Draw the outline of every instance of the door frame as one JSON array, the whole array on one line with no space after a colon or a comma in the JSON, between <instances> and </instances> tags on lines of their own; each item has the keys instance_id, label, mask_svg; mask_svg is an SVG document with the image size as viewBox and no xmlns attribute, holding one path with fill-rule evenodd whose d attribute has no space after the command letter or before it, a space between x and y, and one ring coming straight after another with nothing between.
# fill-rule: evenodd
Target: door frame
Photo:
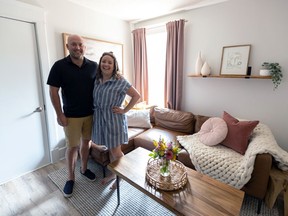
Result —
<instances>
[{"instance_id":1,"label":"door frame","mask_svg":"<svg viewBox=\"0 0 288 216\"><path fill-rule=\"evenodd\" d=\"M45 72L49 71L50 66L49 66L46 34L45 25L45 11L38 7L30 5L20 2L12 1L0 0L0 17L16 20L29 23L34 25L35 29L35 34L39 67L39 74L37 74L39 83L36 84L39 86L40 95L42 96L40 100L41 104L39 105L44 108L43 116L41 112L41 118L43 137L43 145L45 145L48 150L49 162L52 162L51 154L50 141L56 136L52 136L48 129L49 127L49 119L47 115L47 108L46 104L49 97L49 92L44 87L44 78ZM55 124L54 122L50 122L51 125Z\"/></svg>"}]
</instances>

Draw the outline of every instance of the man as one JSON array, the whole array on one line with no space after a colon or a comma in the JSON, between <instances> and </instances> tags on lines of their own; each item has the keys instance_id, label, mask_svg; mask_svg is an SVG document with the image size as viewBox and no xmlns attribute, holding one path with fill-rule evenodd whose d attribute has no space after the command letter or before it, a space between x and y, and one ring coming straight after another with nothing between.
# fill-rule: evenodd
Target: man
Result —
<instances>
[{"instance_id":1,"label":"man","mask_svg":"<svg viewBox=\"0 0 288 216\"><path fill-rule=\"evenodd\" d=\"M80 150L81 164L80 173L90 181L95 181L96 179L95 174L88 169L87 168L87 163L88 161L91 135L93 112L93 92L94 82L98 65L97 63L84 57L85 47L83 38L77 35L69 35L66 46L70 55L62 59L55 62L50 71L47 83L50 87L50 97L57 116L57 123L64 128L66 143L66 158L68 174L68 178L63 190L64 196L67 197L71 197L73 193L73 188L75 180L75 169L78 153L78 147ZM60 88L62 96L63 110L62 110L59 92Z\"/></svg>"}]
</instances>

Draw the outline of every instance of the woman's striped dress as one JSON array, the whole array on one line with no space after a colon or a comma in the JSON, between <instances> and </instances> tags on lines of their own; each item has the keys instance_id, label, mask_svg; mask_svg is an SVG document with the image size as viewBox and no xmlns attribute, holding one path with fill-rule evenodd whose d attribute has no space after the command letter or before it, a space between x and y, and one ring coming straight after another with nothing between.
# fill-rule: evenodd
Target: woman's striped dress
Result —
<instances>
[{"instance_id":1,"label":"woman's striped dress","mask_svg":"<svg viewBox=\"0 0 288 216\"><path fill-rule=\"evenodd\" d=\"M122 104L125 98L127 90L132 86L125 78L117 79L112 77L112 78L104 83L102 83L96 80L93 93L94 107L94 112L92 134L92 141L97 144L101 145L105 145L108 149L116 147L121 144L128 144L128 132L127 119L125 114L116 114L111 111L114 106L120 107Z\"/></svg>"}]
</instances>

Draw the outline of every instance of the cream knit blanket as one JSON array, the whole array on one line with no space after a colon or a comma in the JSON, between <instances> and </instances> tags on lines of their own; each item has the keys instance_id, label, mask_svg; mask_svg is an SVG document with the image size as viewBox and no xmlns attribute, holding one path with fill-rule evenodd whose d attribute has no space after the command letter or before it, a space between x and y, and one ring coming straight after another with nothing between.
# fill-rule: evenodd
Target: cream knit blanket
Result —
<instances>
[{"instance_id":1,"label":"cream knit blanket","mask_svg":"<svg viewBox=\"0 0 288 216\"><path fill-rule=\"evenodd\" d=\"M187 150L190 155L191 160L196 170L211 177L234 187L240 189L250 180L254 166L254 162L257 154L266 153L271 154L278 163L278 167L283 170L288 170L288 153L279 147L270 129L264 124L259 123L252 132L250 142L245 155L241 155L233 150L221 145L212 146L208 146L200 142L198 133L192 135L182 136L177 136L179 143Z\"/></svg>"}]
</instances>

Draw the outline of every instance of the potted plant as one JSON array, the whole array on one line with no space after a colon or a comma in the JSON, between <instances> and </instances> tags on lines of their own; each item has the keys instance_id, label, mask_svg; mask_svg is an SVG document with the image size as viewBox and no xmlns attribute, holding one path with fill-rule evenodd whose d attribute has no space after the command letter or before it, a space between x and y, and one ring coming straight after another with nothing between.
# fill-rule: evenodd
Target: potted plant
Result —
<instances>
[{"instance_id":1,"label":"potted plant","mask_svg":"<svg viewBox=\"0 0 288 216\"><path fill-rule=\"evenodd\" d=\"M277 89L280 84L282 80L283 76L281 68L282 67L278 64L280 63L274 63L264 62L262 65L267 71L268 69L272 78L272 81L274 85L274 90Z\"/></svg>"}]
</instances>

